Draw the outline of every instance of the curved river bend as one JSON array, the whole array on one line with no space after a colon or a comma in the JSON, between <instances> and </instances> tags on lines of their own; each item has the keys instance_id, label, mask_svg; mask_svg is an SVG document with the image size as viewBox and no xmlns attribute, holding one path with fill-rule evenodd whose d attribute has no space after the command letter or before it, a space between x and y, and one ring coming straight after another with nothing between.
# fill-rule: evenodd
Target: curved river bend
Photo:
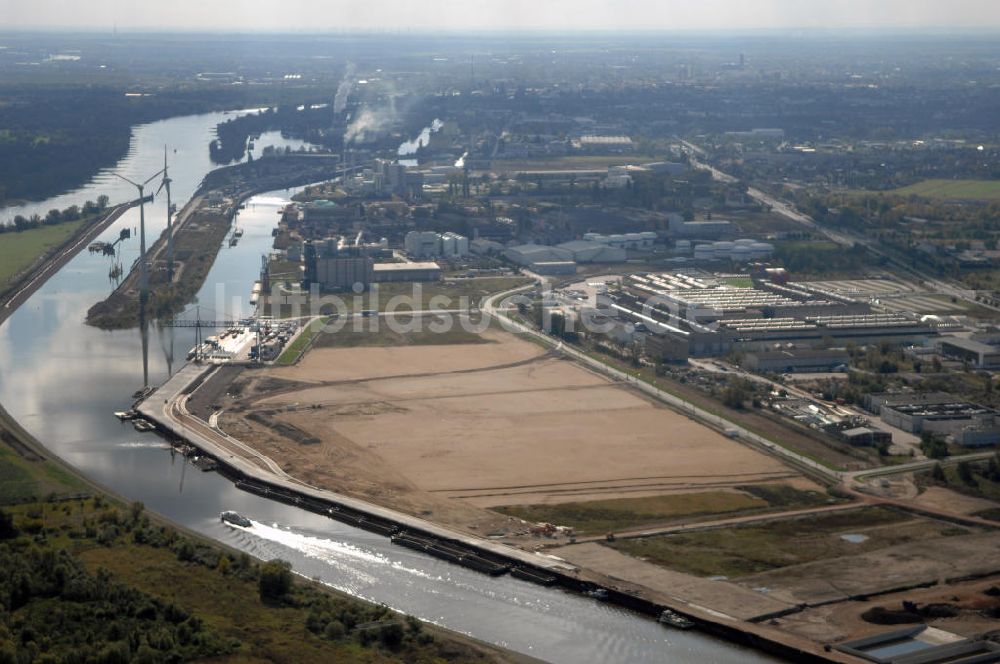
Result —
<instances>
[{"instance_id":1,"label":"curved river bend","mask_svg":"<svg viewBox=\"0 0 1000 664\"><path fill-rule=\"evenodd\" d=\"M104 332L83 325L87 307L107 295L109 258L84 251L69 262L0 327L0 401L25 428L61 457L97 481L198 532L263 559L278 557L291 561L296 571L359 597L375 601L488 642L553 662L685 662L747 663L776 661L768 657L700 634L671 630L618 608L555 589L544 588L508 577L493 579L389 543L388 539L240 491L216 473L200 473L169 454L157 436L137 434L130 425L118 422L111 413L128 408L131 394L143 385L143 343L139 331ZM143 180L162 166L163 144L169 145L174 197L182 206L211 167L207 147L215 125L229 116L214 113L180 117L135 128L131 153L115 168L128 178ZM271 248L271 232L288 192L274 192L251 199L238 220L245 233L236 247L223 246L198 300L207 309L240 315L264 254ZM157 385L181 365L193 342L192 329L151 329L148 338L149 384ZM0 218L78 204L106 192L115 203L133 195L130 189L104 172L85 188L19 209L0 210ZM220 524L217 514L226 509L238 510L256 522L253 529L245 530ZM159 199L146 210L152 238L158 236L165 224L165 203ZM130 210L98 239L116 239L120 229L138 225L138 210ZM129 266L138 254L135 236L123 245L121 263Z\"/></svg>"}]
</instances>

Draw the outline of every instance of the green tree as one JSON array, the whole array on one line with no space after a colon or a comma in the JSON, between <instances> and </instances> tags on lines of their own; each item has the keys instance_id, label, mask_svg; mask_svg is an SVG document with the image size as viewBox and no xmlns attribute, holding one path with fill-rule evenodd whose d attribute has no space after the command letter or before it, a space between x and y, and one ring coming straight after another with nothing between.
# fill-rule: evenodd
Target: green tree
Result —
<instances>
[{"instance_id":1,"label":"green tree","mask_svg":"<svg viewBox=\"0 0 1000 664\"><path fill-rule=\"evenodd\" d=\"M946 458L949 454L946 442L932 432L923 431L921 435L921 441L920 445L921 449L928 458L933 459L939 459Z\"/></svg>"},{"instance_id":2,"label":"green tree","mask_svg":"<svg viewBox=\"0 0 1000 664\"><path fill-rule=\"evenodd\" d=\"M971 486L975 485L976 482L971 464L967 461L961 461L957 467L958 478L965 484Z\"/></svg>"},{"instance_id":3,"label":"green tree","mask_svg":"<svg viewBox=\"0 0 1000 664\"><path fill-rule=\"evenodd\" d=\"M289 593L292 587L293 580L290 563L282 560L273 560L265 563L260 567L259 586L260 598L264 601L279 600Z\"/></svg>"},{"instance_id":4,"label":"green tree","mask_svg":"<svg viewBox=\"0 0 1000 664\"><path fill-rule=\"evenodd\" d=\"M946 483L947 479L945 473L941 464L937 462L933 467L931 475L932 479L937 482Z\"/></svg>"}]
</instances>

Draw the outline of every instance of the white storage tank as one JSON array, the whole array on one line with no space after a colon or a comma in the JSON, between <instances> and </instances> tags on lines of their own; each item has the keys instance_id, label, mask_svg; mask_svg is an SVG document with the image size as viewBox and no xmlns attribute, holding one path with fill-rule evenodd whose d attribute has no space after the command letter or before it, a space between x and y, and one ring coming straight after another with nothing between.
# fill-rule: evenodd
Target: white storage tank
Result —
<instances>
[{"instance_id":1,"label":"white storage tank","mask_svg":"<svg viewBox=\"0 0 1000 664\"><path fill-rule=\"evenodd\" d=\"M748 246L739 245L734 247L729 257L734 261L739 262L746 262L750 260L754 257L754 250Z\"/></svg>"},{"instance_id":2,"label":"white storage tank","mask_svg":"<svg viewBox=\"0 0 1000 664\"><path fill-rule=\"evenodd\" d=\"M697 259L701 259L705 260L714 259L716 256L715 248L709 244L701 244L694 247L694 257Z\"/></svg>"},{"instance_id":3,"label":"white storage tank","mask_svg":"<svg viewBox=\"0 0 1000 664\"><path fill-rule=\"evenodd\" d=\"M679 253L689 254L692 250L692 244L690 240L678 240L675 244L675 251Z\"/></svg>"},{"instance_id":4,"label":"white storage tank","mask_svg":"<svg viewBox=\"0 0 1000 664\"><path fill-rule=\"evenodd\" d=\"M733 243L737 246L750 246L758 242L752 239L744 238L742 239L738 239Z\"/></svg>"}]
</instances>

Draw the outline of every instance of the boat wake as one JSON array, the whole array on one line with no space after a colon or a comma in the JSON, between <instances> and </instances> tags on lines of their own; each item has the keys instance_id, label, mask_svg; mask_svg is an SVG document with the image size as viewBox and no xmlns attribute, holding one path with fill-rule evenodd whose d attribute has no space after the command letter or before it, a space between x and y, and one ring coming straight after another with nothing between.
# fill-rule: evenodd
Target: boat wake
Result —
<instances>
[{"instance_id":1,"label":"boat wake","mask_svg":"<svg viewBox=\"0 0 1000 664\"><path fill-rule=\"evenodd\" d=\"M131 449L170 449L170 445L163 442L152 442L130 441L117 444L117 447Z\"/></svg>"},{"instance_id":2,"label":"boat wake","mask_svg":"<svg viewBox=\"0 0 1000 664\"><path fill-rule=\"evenodd\" d=\"M252 526L244 528L231 523L225 523L229 527L243 532L252 537L277 544L297 552L309 558L320 561L342 570L349 570L366 582L373 583L378 582L378 577L363 570L362 567L372 568L388 567L415 577L428 579L435 578L421 570L408 567L386 555L368 550L352 544L301 533L274 524L269 525L251 519Z\"/></svg>"}]
</instances>

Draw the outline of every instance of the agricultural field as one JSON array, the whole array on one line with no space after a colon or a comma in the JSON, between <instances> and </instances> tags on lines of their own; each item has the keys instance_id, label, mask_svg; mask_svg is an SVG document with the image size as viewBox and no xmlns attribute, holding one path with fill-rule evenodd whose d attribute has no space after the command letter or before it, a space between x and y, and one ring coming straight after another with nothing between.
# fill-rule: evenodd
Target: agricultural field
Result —
<instances>
[{"instance_id":1,"label":"agricultural field","mask_svg":"<svg viewBox=\"0 0 1000 664\"><path fill-rule=\"evenodd\" d=\"M995 201L1000 200L1000 180L964 180L928 179L909 186L893 190L886 193L904 196L918 196L928 198L956 200L972 200Z\"/></svg>"}]
</instances>

